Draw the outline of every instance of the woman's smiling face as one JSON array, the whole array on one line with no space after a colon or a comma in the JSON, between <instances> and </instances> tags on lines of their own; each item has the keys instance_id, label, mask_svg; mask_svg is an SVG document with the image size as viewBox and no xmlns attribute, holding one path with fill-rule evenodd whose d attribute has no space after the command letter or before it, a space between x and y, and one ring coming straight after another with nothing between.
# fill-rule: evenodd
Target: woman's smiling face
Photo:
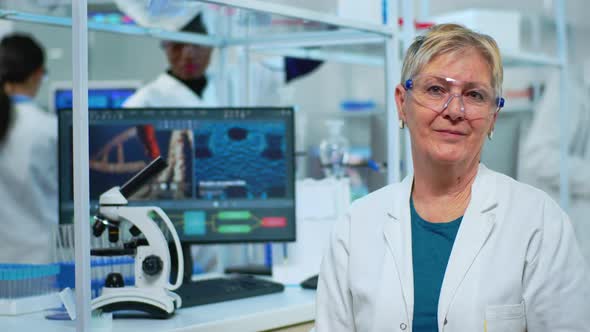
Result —
<instances>
[{"instance_id":1,"label":"woman's smiling face","mask_svg":"<svg viewBox=\"0 0 590 332\"><path fill-rule=\"evenodd\" d=\"M493 127L497 113L491 107L489 113L482 117L466 117L462 107L469 107L465 101L465 91L457 90L449 92L463 97L451 98L449 104L440 113L419 103L413 98L411 90L407 90L400 84L396 89L396 100L399 116L407 124L412 140L412 152L418 160L427 160L439 164L445 164L468 163L479 159L486 135ZM419 76L430 75L440 77L450 78L454 81L470 82L466 85L475 84L491 86L491 69L485 58L475 48L468 48L459 51L440 55L435 57L420 71Z\"/></svg>"}]
</instances>

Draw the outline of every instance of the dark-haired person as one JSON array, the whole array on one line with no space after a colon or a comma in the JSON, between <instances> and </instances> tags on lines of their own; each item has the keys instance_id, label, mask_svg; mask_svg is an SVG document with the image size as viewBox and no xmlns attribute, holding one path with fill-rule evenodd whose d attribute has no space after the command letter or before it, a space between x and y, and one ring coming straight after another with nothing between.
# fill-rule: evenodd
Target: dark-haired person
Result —
<instances>
[{"instance_id":1,"label":"dark-haired person","mask_svg":"<svg viewBox=\"0 0 590 332\"><path fill-rule=\"evenodd\" d=\"M209 69L214 49L209 46L172 41L163 41L161 45L168 63L168 69L154 80L140 89L124 103L124 107L213 107L222 106L221 93L216 87L214 80L218 74ZM285 74L284 67L292 67L288 61L285 66L265 64L253 61L251 68L252 81L250 88L252 92L251 96L253 105L270 105L279 103L279 87L290 78ZM208 35L208 29L202 14L201 13L179 29L184 32ZM239 75L231 74L229 80L227 95L233 100L239 95L238 87ZM302 76L316 67L298 75Z\"/></svg>"},{"instance_id":2,"label":"dark-haired person","mask_svg":"<svg viewBox=\"0 0 590 332\"><path fill-rule=\"evenodd\" d=\"M19 263L36 264L51 263L54 258L54 232L57 226L58 215L57 206L57 122L55 116L44 111L33 100L37 93L45 74L45 58L43 48L30 36L22 34L13 34L4 37L0 42L0 114L0 193L0 263Z\"/></svg>"}]
</instances>

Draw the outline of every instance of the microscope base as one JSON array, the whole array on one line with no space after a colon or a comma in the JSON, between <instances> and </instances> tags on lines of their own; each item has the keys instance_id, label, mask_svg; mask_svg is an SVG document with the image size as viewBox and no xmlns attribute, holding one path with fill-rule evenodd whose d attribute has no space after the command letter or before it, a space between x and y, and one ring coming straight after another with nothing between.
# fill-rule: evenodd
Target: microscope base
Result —
<instances>
[{"instance_id":1,"label":"microscope base","mask_svg":"<svg viewBox=\"0 0 590 332\"><path fill-rule=\"evenodd\" d=\"M123 310L128 311L140 311L156 318L168 318L173 315L174 311L180 307L182 303L181 298L175 293L162 288L149 288L123 287L121 288L103 288L103 294L92 301L92 310L100 309L106 312L110 312Z\"/></svg>"}]
</instances>

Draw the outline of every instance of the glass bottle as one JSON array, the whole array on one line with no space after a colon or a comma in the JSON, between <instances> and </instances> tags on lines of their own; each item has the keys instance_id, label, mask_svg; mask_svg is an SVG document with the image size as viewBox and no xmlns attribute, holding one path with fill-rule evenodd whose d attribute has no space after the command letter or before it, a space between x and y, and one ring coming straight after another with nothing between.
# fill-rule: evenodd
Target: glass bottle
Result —
<instances>
[{"instance_id":1,"label":"glass bottle","mask_svg":"<svg viewBox=\"0 0 590 332\"><path fill-rule=\"evenodd\" d=\"M320 160L326 177L330 177L339 178L344 176L346 171L345 166L348 158L349 144L348 139L342 135L342 130L344 123L342 120L329 120L325 122L328 129L329 136L321 141L319 148Z\"/></svg>"}]
</instances>

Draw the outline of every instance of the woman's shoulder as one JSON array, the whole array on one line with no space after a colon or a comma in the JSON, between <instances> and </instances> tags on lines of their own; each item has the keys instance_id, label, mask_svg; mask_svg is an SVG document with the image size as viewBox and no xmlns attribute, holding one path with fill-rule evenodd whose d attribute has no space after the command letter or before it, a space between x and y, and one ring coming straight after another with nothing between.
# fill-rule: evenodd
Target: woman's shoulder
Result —
<instances>
[{"instance_id":1,"label":"woman's shoulder","mask_svg":"<svg viewBox=\"0 0 590 332\"><path fill-rule=\"evenodd\" d=\"M496 184L499 191L501 195L510 192L514 195L519 195L516 197L522 197L533 202L538 201L549 201L554 202L550 195L540 189L533 186L529 184L519 181L509 176L495 171L491 171L495 179Z\"/></svg>"},{"instance_id":2,"label":"woman's shoulder","mask_svg":"<svg viewBox=\"0 0 590 332\"><path fill-rule=\"evenodd\" d=\"M16 104L16 120L15 127L21 127L28 132L26 134L30 134L29 130L35 130L35 137L45 137L49 136L53 137L57 137L57 118L55 114L46 111L36 104L26 102L28 103L22 103Z\"/></svg>"},{"instance_id":3,"label":"woman's shoulder","mask_svg":"<svg viewBox=\"0 0 590 332\"><path fill-rule=\"evenodd\" d=\"M547 193L533 186L516 180L506 175L492 171L492 175L495 180L497 190L496 194L500 205L506 206L513 210L527 211L525 213L531 216L536 213L540 213L545 217L556 217L566 214L556 201ZM531 221L544 219L526 218Z\"/></svg>"},{"instance_id":4,"label":"woman's shoulder","mask_svg":"<svg viewBox=\"0 0 590 332\"><path fill-rule=\"evenodd\" d=\"M402 203L404 194L404 188L403 183L395 183L383 187L361 198L354 201L349 207L347 215L349 216L350 222L352 228L360 227L362 229L372 228L377 229L382 229L378 226L387 220L399 208ZM375 227L366 227L370 225Z\"/></svg>"}]
</instances>

